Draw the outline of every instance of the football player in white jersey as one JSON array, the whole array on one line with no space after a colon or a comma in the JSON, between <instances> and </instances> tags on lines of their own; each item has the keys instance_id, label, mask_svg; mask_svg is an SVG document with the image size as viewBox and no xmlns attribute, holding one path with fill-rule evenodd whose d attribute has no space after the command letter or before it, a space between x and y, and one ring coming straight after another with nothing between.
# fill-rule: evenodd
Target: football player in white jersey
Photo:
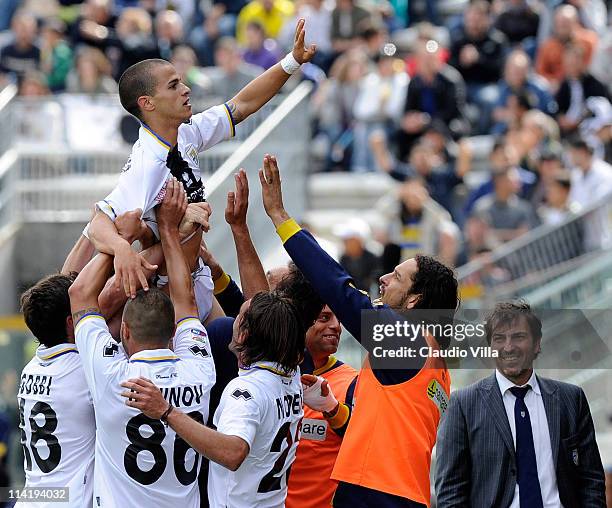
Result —
<instances>
[{"instance_id":1,"label":"football player in white jersey","mask_svg":"<svg viewBox=\"0 0 612 508\"><path fill-rule=\"evenodd\" d=\"M120 395L119 383L127 378L141 375L156 381L164 397L187 414L190 420L202 422L208 419L209 393L215 379L215 371L207 335L197 316L190 273L179 242L178 224L187 206L186 192L174 178L169 182L167 195L158 213L161 241L170 277L170 298L158 289L142 290L126 304L121 325L121 346L113 340L97 306L97 299L112 268L112 257L100 253L83 270L69 291L75 327L75 336L96 411L97 432L94 483L94 507L114 508L152 506L195 508L199 506L199 493L196 479L200 464L200 456L172 430L157 419L152 419L125 405ZM169 343L174 335L172 349Z\"/></svg>"},{"instance_id":2,"label":"football player in white jersey","mask_svg":"<svg viewBox=\"0 0 612 508\"><path fill-rule=\"evenodd\" d=\"M183 83L173 64L157 59L144 60L127 69L119 81L119 92L122 106L141 122L139 137L120 177L118 185L107 198L97 204L98 211L91 223L88 234L98 251L114 255L115 270L128 296L133 297L139 285L147 287L142 260L119 235L113 223L117 216L129 210L140 209L152 232L157 236L154 207L162 201L167 178L173 174L186 188L191 206L207 207L199 168L198 153L234 135L236 125L259 109L275 95L300 65L311 60L316 50L315 46L305 47L304 19L300 19L297 24L293 50L283 60L266 71L250 83L228 102L192 116L192 109L189 99L190 89ZM196 229L192 238L184 247L192 270L195 266L201 239L201 231Z\"/></svg>"},{"instance_id":3,"label":"football player in white jersey","mask_svg":"<svg viewBox=\"0 0 612 508\"><path fill-rule=\"evenodd\" d=\"M20 418L21 443L23 447L26 487L67 487L68 491L64 498L67 502L39 503L18 502L18 507L51 507L62 506L78 508L92 505L95 432L94 407L85 379L80 356L74 343L74 335L68 290L75 276L56 274L45 277L21 296L21 306L26 324L40 343L35 355L22 371L18 394Z\"/></svg>"},{"instance_id":4,"label":"football player in white jersey","mask_svg":"<svg viewBox=\"0 0 612 508\"><path fill-rule=\"evenodd\" d=\"M215 431L196 422L161 397L159 388L148 379L131 379L121 385L132 390L123 393L128 405L142 410L148 417L165 419L174 430L197 450L211 460L208 485L210 508L255 508L284 506L287 490L287 479L300 437L300 423L303 416L303 395L298 365L304 352L305 328L296 308L289 299L274 292L261 292L243 304L239 315L235 321L230 349L235 353L241 366L238 376L226 386L214 418Z\"/></svg>"}]
</instances>

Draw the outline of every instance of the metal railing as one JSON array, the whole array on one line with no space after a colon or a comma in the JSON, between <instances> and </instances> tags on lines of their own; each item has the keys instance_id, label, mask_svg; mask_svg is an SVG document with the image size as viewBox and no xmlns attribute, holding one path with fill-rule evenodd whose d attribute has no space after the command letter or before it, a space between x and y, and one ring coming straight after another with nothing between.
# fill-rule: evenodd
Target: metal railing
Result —
<instances>
[{"instance_id":1,"label":"metal railing","mask_svg":"<svg viewBox=\"0 0 612 508\"><path fill-rule=\"evenodd\" d=\"M27 114L52 105L54 113L65 113L65 106L72 104L78 97L58 98L29 101L17 98L0 109L0 118L19 118L18 125L13 125L13 136L9 124L2 123L2 129L6 131L9 142L4 152L0 152L0 228L11 221L36 222L86 222L90 218L93 204L108 194L115 186L130 151L131 146L121 140L111 140L102 148L73 149L70 142L71 134L65 130L73 122L60 115L57 133L35 144L36 135L29 131ZM200 168L205 182L276 109L286 96L277 96L260 110L239 125L234 139L223 142L200 154ZM115 95L95 98L85 98L97 106L101 104L111 109L119 104ZM117 120L119 112L109 113L111 129L118 130L118 126L113 127L113 118ZM4 96L0 93L0 105ZM219 103L212 98L211 103Z\"/></svg>"},{"instance_id":2,"label":"metal railing","mask_svg":"<svg viewBox=\"0 0 612 508\"><path fill-rule=\"evenodd\" d=\"M13 111L11 106L13 101L17 94L17 88L14 84L10 84L0 91L0 157L13 146L14 132L14 118Z\"/></svg>"},{"instance_id":3,"label":"metal railing","mask_svg":"<svg viewBox=\"0 0 612 508\"><path fill-rule=\"evenodd\" d=\"M570 216L559 225L543 225L501 246L485 257L473 261L457 269L463 300L469 305L476 304L485 296L489 300L520 295L538 286L546 283L589 261L598 253L611 248L612 218L611 193L596 201L577 214Z\"/></svg>"},{"instance_id":4,"label":"metal railing","mask_svg":"<svg viewBox=\"0 0 612 508\"><path fill-rule=\"evenodd\" d=\"M258 128L225 162L206 182L208 200L214 210L211 231L205 236L208 246L224 267L233 277L238 278L238 269L233 246L228 248L229 230L224 222L223 215L227 198L227 192L235 188L233 174L240 168L246 168L250 184L250 211L248 217L248 224L256 247L265 267L275 263L283 249L271 223L264 211L261 199L261 190L257 171L262 166L263 156L268 152L277 156L282 177L285 204L289 212L298 219L303 215L306 207L306 176L309 168L308 149L310 137L309 108L309 95L312 89L312 83L302 82L285 100Z\"/></svg>"}]
</instances>

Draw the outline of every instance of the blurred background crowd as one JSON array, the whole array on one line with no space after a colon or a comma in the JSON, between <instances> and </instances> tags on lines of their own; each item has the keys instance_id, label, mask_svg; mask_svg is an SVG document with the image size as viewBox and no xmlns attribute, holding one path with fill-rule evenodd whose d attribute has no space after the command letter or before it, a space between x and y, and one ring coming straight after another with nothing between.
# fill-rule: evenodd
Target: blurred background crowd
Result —
<instances>
[{"instance_id":1,"label":"blurred background crowd","mask_svg":"<svg viewBox=\"0 0 612 508\"><path fill-rule=\"evenodd\" d=\"M194 102L211 95L226 100L264 69L276 63L291 46L296 18L305 17L309 42L318 46L315 62L304 67L299 78L313 81L311 154L313 171L384 172L402 184L380 204L380 213L389 220L383 229L374 231L360 218L342 225L335 233L344 240L343 259L356 276L383 272L419 250L431 252L457 267L543 223L557 223L612 189L612 108L609 101L612 81L612 36L606 2L599 0L496 0L450 1L461 9L440 12L445 1L419 0L244 0L0 0L0 80L17 83L21 97L66 93L96 94L117 92L117 81L127 66L146 58L162 58L172 61L191 88ZM487 178L470 178L476 152L485 153ZM376 239L377 253L368 252L365 243ZM362 281L367 288L376 278Z\"/></svg>"},{"instance_id":2,"label":"blurred background crowd","mask_svg":"<svg viewBox=\"0 0 612 508\"><path fill-rule=\"evenodd\" d=\"M193 104L229 99L258 74L277 63L292 46L296 19L306 18L307 42L317 44L316 58L287 83L289 88L306 79L314 84L310 102L309 162L312 176L352 175L358 186L384 186L376 207L346 221L324 220L337 243L328 246L364 290L376 287L378 276L418 252L433 254L454 267L485 258L495 249L540 225L556 226L612 191L612 28L612 1L596 0L17 0L0 0L0 88L15 83L22 99L18 126L35 144L41 139L53 140L58 105L45 99L61 97L71 114L78 114L81 103L71 98L116 94L122 71L144 58L162 58L171 61L191 88ZM15 415L2 413L2 399L13 401L15 380L7 373L0 383L0 466L6 457L6 434ZM592 225L585 228L580 249L596 251L609 236L598 226L596 214ZM507 281L509 275L499 266L479 273L484 287ZM328 194L319 192L319 201L341 199L344 185L327 178L320 185L331 186ZM95 114L102 124L114 113L103 104ZM88 136L89 127L76 120L79 144ZM563 252L569 260L581 253ZM111 131L103 141L112 145Z\"/></svg>"}]
</instances>

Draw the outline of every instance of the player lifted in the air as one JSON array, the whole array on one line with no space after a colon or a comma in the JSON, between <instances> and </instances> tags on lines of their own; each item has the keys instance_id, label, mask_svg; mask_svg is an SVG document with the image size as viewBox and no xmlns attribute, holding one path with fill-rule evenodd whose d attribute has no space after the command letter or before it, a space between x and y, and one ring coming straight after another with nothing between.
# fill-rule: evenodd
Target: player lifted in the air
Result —
<instances>
[{"instance_id":1,"label":"player lifted in the air","mask_svg":"<svg viewBox=\"0 0 612 508\"><path fill-rule=\"evenodd\" d=\"M209 501L211 508L238 508L283 507L287 491L287 478L299 439L299 425L303 415L302 389L298 364L301 360L305 343L305 327L297 309L290 299L278 293L260 292L243 304L235 321L230 349L235 353L241 366L238 377L229 382L224 390L214 418L215 430L195 422L186 415L184 410L163 399L156 384L142 378L129 380L122 385L138 393L124 392L124 397L132 397L126 404L140 409L149 417L164 420L185 440L211 460L208 484Z\"/></svg>"},{"instance_id":2,"label":"player lifted in the air","mask_svg":"<svg viewBox=\"0 0 612 508\"><path fill-rule=\"evenodd\" d=\"M22 371L18 393L21 439L24 454L25 486L43 488L68 487L65 496L67 503L52 502L18 503L18 507L68 507L79 508L92 505L95 433L94 409L77 349L74 343L74 333L68 291L75 278L71 275L55 274L44 278L22 295L21 306L27 326L40 343L34 356Z\"/></svg>"},{"instance_id":3,"label":"player lifted in the air","mask_svg":"<svg viewBox=\"0 0 612 508\"><path fill-rule=\"evenodd\" d=\"M157 211L158 225L170 280L170 298L160 290L141 291L125 305L121 327L121 345L114 341L98 308L98 297L112 269L112 258L106 254L98 254L82 271L70 289L70 301L75 327L75 338L96 411L97 438L94 483L94 506L109 508L152 506L198 508L200 500L197 481L200 464L200 456L169 427L126 406L121 398L119 384L127 378L141 375L156 381L166 399L186 413L192 421L206 422L208 415L210 389L215 381L215 370L206 331L198 319L189 269L180 245L178 226L187 205L186 193L178 180L171 178L163 203Z\"/></svg>"},{"instance_id":4,"label":"player lifted in the air","mask_svg":"<svg viewBox=\"0 0 612 508\"><path fill-rule=\"evenodd\" d=\"M200 174L198 153L234 135L236 125L258 110L274 96L301 64L311 60L316 50L315 46L305 47L304 19L297 22L293 51L281 61L256 78L225 104L213 107L193 116L189 99L190 89L182 82L174 66L163 60L145 60L127 69L120 79L119 90L122 105L141 122L139 137L124 168L117 186L106 198L97 204L98 211L89 228L89 237L98 250L114 256L115 272L127 295L133 297L138 287L148 288L143 269L143 261L117 232L113 222L117 216L127 211L140 209L153 234L157 236L154 207L163 200L165 184L170 175L176 177L187 189L190 206L208 214L211 210L203 203L206 197ZM184 247L187 258L194 269L202 233L198 229ZM206 216L201 222L207 227Z\"/></svg>"}]
</instances>

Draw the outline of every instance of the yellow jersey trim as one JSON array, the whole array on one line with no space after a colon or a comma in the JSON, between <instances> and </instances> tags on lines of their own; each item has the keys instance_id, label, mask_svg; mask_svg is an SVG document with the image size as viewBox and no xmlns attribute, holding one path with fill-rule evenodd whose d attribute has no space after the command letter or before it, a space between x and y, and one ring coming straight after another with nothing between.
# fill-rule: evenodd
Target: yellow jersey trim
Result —
<instances>
[{"instance_id":1,"label":"yellow jersey trim","mask_svg":"<svg viewBox=\"0 0 612 508\"><path fill-rule=\"evenodd\" d=\"M196 321L201 324L199 318L192 316L188 316L183 318L182 318L176 322L176 325L177 327L190 320L192 320Z\"/></svg>"},{"instance_id":2,"label":"yellow jersey trim","mask_svg":"<svg viewBox=\"0 0 612 508\"><path fill-rule=\"evenodd\" d=\"M348 419L350 414L348 406L340 401L337 413L331 418L326 418L332 428L332 429L336 429L340 428L345 425Z\"/></svg>"},{"instance_id":3,"label":"yellow jersey trim","mask_svg":"<svg viewBox=\"0 0 612 508\"><path fill-rule=\"evenodd\" d=\"M141 122L143 129L153 137L155 138L156 142L162 146L167 150L171 150L171 146L170 143L169 143L159 136L149 127L143 122Z\"/></svg>"},{"instance_id":4,"label":"yellow jersey trim","mask_svg":"<svg viewBox=\"0 0 612 508\"><path fill-rule=\"evenodd\" d=\"M230 283L231 279L229 275L227 273L223 272L223 273L219 278L214 281L214 295L216 295L222 292L227 288Z\"/></svg>"},{"instance_id":5,"label":"yellow jersey trim","mask_svg":"<svg viewBox=\"0 0 612 508\"><path fill-rule=\"evenodd\" d=\"M39 357L40 360L48 360L59 356L69 352L76 352L78 353L76 346L72 346L74 347L68 347L50 354L43 357L43 356Z\"/></svg>"},{"instance_id":6,"label":"yellow jersey trim","mask_svg":"<svg viewBox=\"0 0 612 508\"><path fill-rule=\"evenodd\" d=\"M227 114L230 125L230 137L234 138L235 134L235 122L232 115L228 105L225 103L224 105L226 114Z\"/></svg>"},{"instance_id":7,"label":"yellow jersey trim","mask_svg":"<svg viewBox=\"0 0 612 508\"><path fill-rule=\"evenodd\" d=\"M90 319L97 318L104 320L105 320L104 317L99 314L90 313L83 316L78 322L75 326L75 329L85 321Z\"/></svg>"},{"instance_id":8,"label":"yellow jersey trim","mask_svg":"<svg viewBox=\"0 0 612 508\"><path fill-rule=\"evenodd\" d=\"M320 368L313 371L313 375L318 376L332 369L334 366L338 361L333 355L330 355L326 364L321 367Z\"/></svg>"},{"instance_id":9,"label":"yellow jersey trim","mask_svg":"<svg viewBox=\"0 0 612 508\"><path fill-rule=\"evenodd\" d=\"M283 243L284 243L290 238L302 229L298 224L293 218L290 218L278 226L276 230Z\"/></svg>"}]
</instances>

